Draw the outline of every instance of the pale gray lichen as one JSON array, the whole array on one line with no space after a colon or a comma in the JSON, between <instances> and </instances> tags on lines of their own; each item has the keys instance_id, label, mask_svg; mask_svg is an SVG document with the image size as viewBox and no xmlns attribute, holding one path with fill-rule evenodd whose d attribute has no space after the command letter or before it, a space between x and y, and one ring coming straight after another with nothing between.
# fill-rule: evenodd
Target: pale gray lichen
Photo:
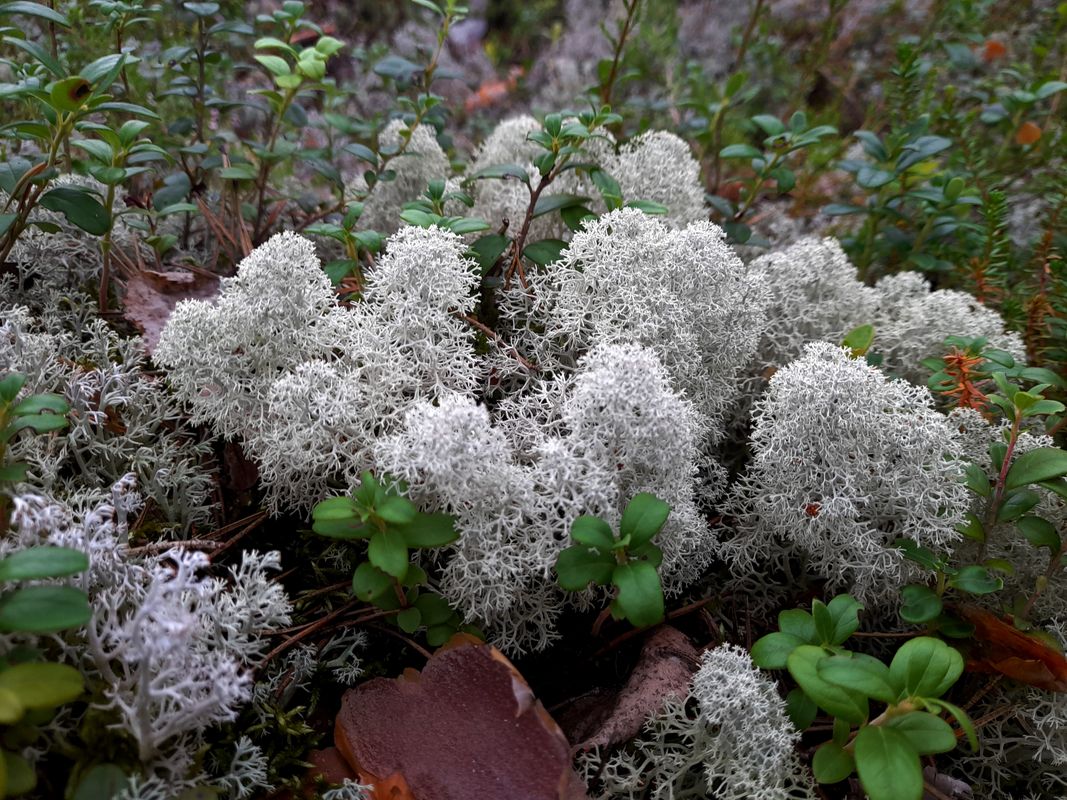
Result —
<instances>
[{"instance_id":1,"label":"pale gray lichen","mask_svg":"<svg viewBox=\"0 0 1067 800\"><path fill-rule=\"evenodd\" d=\"M361 303L349 310L338 306L310 242L293 234L277 234L242 261L235 278L225 280L217 302L191 301L180 303L164 330L154 356L169 369L169 379L198 422L209 422L220 435L241 438L260 466L271 510L311 507L332 486L347 486L369 463L368 449L376 438L397 429L411 405L447 392L473 393L483 382L482 365L474 354L472 329L463 317L473 309L477 277L461 237L441 229L405 227L388 240L385 253L368 273Z\"/></svg>"},{"instance_id":2,"label":"pale gray lichen","mask_svg":"<svg viewBox=\"0 0 1067 800\"><path fill-rule=\"evenodd\" d=\"M808 344L802 357L773 375L765 395L755 406L751 443L753 457L747 472L733 488L726 510L737 518L736 535L722 544L722 554L739 572L754 570L760 561L792 551L806 556L812 569L828 579L831 591L849 591L865 602L892 598L905 575L901 553L891 543L900 536L938 550L961 538L955 529L970 502L962 483L962 448L950 420L935 410L929 390L887 377L861 360L853 359L846 349L827 343Z\"/></svg>"},{"instance_id":3,"label":"pale gray lichen","mask_svg":"<svg viewBox=\"0 0 1067 800\"><path fill-rule=\"evenodd\" d=\"M766 323L767 290L763 278L745 267L725 242L723 230L709 222L694 223L681 230L672 230L661 221L635 209L619 209L586 224L563 253L560 261L530 276L529 290L517 288L501 297L501 311L508 340L543 367L566 369L591 347L600 344L636 343L652 348L667 369L675 388L685 393L708 422L709 439L719 439L726 410L738 392L738 378L755 351Z\"/></svg>"},{"instance_id":4,"label":"pale gray lichen","mask_svg":"<svg viewBox=\"0 0 1067 800\"><path fill-rule=\"evenodd\" d=\"M56 497L94 497L97 503L107 498L100 491L131 471L136 474L143 494L151 501L152 518L162 530L181 534L212 519L214 479L206 465L210 458L210 446L199 438L183 417L182 410L160 380L149 376L140 340L119 337L102 321L94 318L77 334L48 318L34 318L24 307L0 308L0 364L27 377L24 394L53 392L62 395L72 407L67 430L48 437L19 436L12 442L12 453L28 465L27 485Z\"/></svg>"},{"instance_id":5,"label":"pale gray lichen","mask_svg":"<svg viewBox=\"0 0 1067 800\"><path fill-rule=\"evenodd\" d=\"M839 345L846 334L855 327L873 322L879 294L858 280L855 269L837 241L831 238L805 238L782 250L756 258L749 267L763 275L770 294L766 323L758 351L758 370L781 366L800 356L805 345L814 341L826 341Z\"/></svg>"},{"instance_id":6,"label":"pale gray lichen","mask_svg":"<svg viewBox=\"0 0 1067 800\"><path fill-rule=\"evenodd\" d=\"M66 660L81 668L99 688L98 708L113 719L111 726L133 740L147 786L154 777L182 787L201 777L194 757L208 730L235 719L239 708L251 698L251 666L266 650L269 630L290 624L290 605L283 589L268 576L279 568L279 554L248 551L226 577L213 578L203 572L209 561L203 553L175 548L139 559L127 552L128 523L142 503L131 474L113 486L111 500L80 513L46 496L24 493L13 498L12 533L2 544L6 552L42 543L78 549L89 556L89 570L66 580L87 593L92 615L84 629L57 640Z\"/></svg>"},{"instance_id":7,"label":"pale gray lichen","mask_svg":"<svg viewBox=\"0 0 1067 800\"><path fill-rule=\"evenodd\" d=\"M662 710L651 718L638 738L613 755L587 754L579 759L585 775L600 786L597 800L650 798L654 800L811 800L816 797L814 781L795 751L801 737L790 721L776 685L753 666L747 651L735 645L722 645L705 653L685 703L670 697Z\"/></svg>"},{"instance_id":8,"label":"pale gray lichen","mask_svg":"<svg viewBox=\"0 0 1067 800\"><path fill-rule=\"evenodd\" d=\"M384 235L393 234L401 225L400 214L404 204L417 199L434 180L447 180L451 172L449 160L437 140L433 127L427 124L416 125L412 130L402 119L393 119L379 134L378 143L383 156L390 157L386 170L394 175L390 181L380 176L370 190L362 173L350 180L345 193L348 199L362 199L365 208L358 221L359 228L376 230ZM403 133L408 131L411 135L406 139Z\"/></svg>"},{"instance_id":9,"label":"pale gray lichen","mask_svg":"<svg viewBox=\"0 0 1067 800\"><path fill-rule=\"evenodd\" d=\"M622 145L617 154L605 160L602 167L618 182L624 201L652 201L667 207L665 222L673 228L680 228L709 218L709 211L705 203L705 192L699 162L695 159L687 142L669 131L653 130L641 134Z\"/></svg>"},{"instance_id":10,"label":"pale gray lichen","mask_svg":"<svg viewBox=\"0 0 1067 800\"><path fill-rule=\"evenodd\" d=\"M924 385L930 372L920 364L924 358L942 356L947 351L943 343L947 336L985 337L991 346L1010 352L1018 363L1026 363L1026 348L1019 333L1007 331L1003 318L995 311L983 305L972 295L956 290L931 290L927 281L915 272L903 272L882 278L874 287L879 295L879 304L873 320L876 333L875 350L883 356L885 370Z\"/></svg>"}]
</instances>

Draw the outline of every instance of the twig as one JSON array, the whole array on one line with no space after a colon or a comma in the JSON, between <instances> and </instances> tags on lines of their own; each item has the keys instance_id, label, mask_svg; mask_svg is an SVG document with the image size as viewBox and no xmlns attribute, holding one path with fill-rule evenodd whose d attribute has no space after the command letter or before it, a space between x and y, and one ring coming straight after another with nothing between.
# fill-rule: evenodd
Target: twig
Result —
<instances>
[{"instance_id":1,"label":"twig","mask_svg":"<svg viewBox=\"0 0 1067 800\"><path fill-rule=\"evenodd\" d=\"M508 344L495 332L471 315L465 314L461 314L457 312L457 316L484 334L504 349L516 360L526 368L532 372L539 372L540 368L535 364L524 357L512 346Z\"/></svg>"},{"instance_id":2,"label":"twig","mask_svg":"<svg viewBox=\"0 0 1067 800\"><path fill-rule=\"evenodd\" d=\"M610 105L614 88L618 75L618 69L627 39L637 15L637 11L640 5L640 0L630 0L626 6L627 14L624 24L620 31L616 45L612 65L606 82L601 88L600 93L602 104Z\"/></svg>"},{"instance_id":3,"label":"twig","mask_svg":"<svg viewBox=\"0 0 1067 800\"><path fill-rule=\"evenodd\" d=\"M263 668L273 659L314 632L323 628L333 620L361 602L357 599L353 599L307 626L303 630L288 638L273 649L261 660L259 668Z\"/></svg>"},{"instance_id":4,"label":"twig","mask_svg":"<svg viewBox=\"0 0 1067 800\"><path fill-rule=\"evenodd\" d=\"M378 625L374 625L375 629L401 640L429 660L433 656L430 652L408 637L398 632L384 626Z\"/></svg>"},{"instance_id":5,"label":"twig","mask_svg":"<svg viewBox=\"0 0 1067 800\"><path fill-rule=\"evenodd\" d=\"M929 782L924 780L923 785L925 793L929 794L937 800L952 800L952 798L941 791Z\"/></svg>"},{"instance_id":6,"label":"twig","mask_svg":"<svg viewBox=\"0 0 1067 800\"><path fill-rule=\"evenodd\" d=\"M199 539L156 542L133 548L127 548L125 552L126 556L153 554L167 551L173 548L178 548L202 550L214 550L223 546L221 542Z\"/></svg>"},{"instance_id":7,"label":"twig","mask_svg":"<svg viewBox=\"0 0 1067 800\"><path fill-rule=\"evenodd\" d=\"M618 636L594 654L594 659L620 646L631 638L648 632L660 626L656 625L651 628L637 628L629 630ZM703 608L718 598L705 598L669 612L665 616L665 621L675 619Z\"/></svg>"},{"instance_id":8,"label":"twig","mask_svg":"<svg viewBox=\"0 0 1067 800\"><path fill-rule=\"evenodd\" d=\"M230 539L224 543L220 549L216 551L215 556L216 558L222 555L225 551L229 549L262 524L266 517L265 512L262 516L258 516L251 522Z\"/></svg>"},{"instance_id":9,"label":"twig","mask_svg":"<svg viewBox=\"0 0 1067 800\"><path fill-rule=\"evenodd\" d=\"M863 638L914 638L922 635L921 632L854 632L852 636Z\"/></svg>"}]
</instances>

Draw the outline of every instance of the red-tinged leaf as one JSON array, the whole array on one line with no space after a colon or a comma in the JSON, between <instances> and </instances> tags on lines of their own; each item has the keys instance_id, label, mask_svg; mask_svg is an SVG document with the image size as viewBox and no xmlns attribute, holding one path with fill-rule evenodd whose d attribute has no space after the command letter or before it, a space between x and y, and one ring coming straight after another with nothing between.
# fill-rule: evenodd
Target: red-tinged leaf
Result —
<instances>
[{"instance_id":1,"label":"red-tinged leaf","mask_svg":"<svg viewBox=\"0 0 1067 800\"><path fill-rule=\"evenodd\" d=\"M974 645L969 655L967 670L1001 674L1023 683L1054 692L1067 692L1067 657L1040 640L1017 629L1010 621L1006 621L987 611L973 606L966 605L953 607L953 611L974 627Z\"/></svg>"},{"instance_id":2,"label":"red-tinged leaf","mask_svg":"<svg viewBox=\"0 0 1067 800\"><path fill-rule=\"evenodd\" d=\"M1042 130L1036 123L1029 121L1025 121L1017 130L1015 136L1016 143L1025 146L1033 144L1040 140L1042 134Z\"/></svg>"}]
</instances>

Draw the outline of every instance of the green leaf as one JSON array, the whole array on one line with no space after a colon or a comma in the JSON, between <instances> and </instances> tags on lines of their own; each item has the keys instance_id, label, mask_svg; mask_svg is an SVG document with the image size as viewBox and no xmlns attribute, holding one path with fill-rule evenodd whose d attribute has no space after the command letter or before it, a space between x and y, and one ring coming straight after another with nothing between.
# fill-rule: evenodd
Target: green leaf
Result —
<instances>
[{"instance_id":1,"label":"green leaf","mask_svg":"<svg viewBox=\"0 0 1067 800\"><path fill-rule=\"evenodd\" d=\"M15 462L0 466L0 481L15 482L19 482L25 480L28 473L28 465L20 462Z\"/></svg>"},{"instance_id":2,"label":"green leaf","mask_svg":"<svg viewBox=\"0 0 1067 800\"><path fill-rule=\"evenodd\" d=\"M1051 80L1044 83L1036 89L1034 94L1037 100L1045 99L1061 91L1067 89L1067 82L1056 80Z\"/></svg>"},{"instance_id":3,"label":"green leaf","mask_svg":"<svg viewBox=\"0 0 1067 800\"><path fill-rule=\"evenodd\" d=\"M857 358L865 355L874 341L875 331L873 325L865 324L854 328L847 333L842 341L842 345L849 348L852 352L853 357Z\"/></svg>"},{"instance_id":4,"label":"green leaf","mask_svg":"<svg viewBox=\"0 0 1067 800\"><path fill-rule=\"evenodd\" d=\"M72 800L112 800L128 787L129 778L116 764L99 764L92 767L83 777L74 793ZM185 3L186 6L195 4Z\"/></svg>"},{"instance_id":5,"label":"green leaf","mask_svg":"<svg viewBox=\"0 0 1067 800\"><path fill-rule=\"evenodd\" d=\"M37 546L9 555L0 562L0 581L30 580L46 578L62 577L77 574L88 569L89 561L85 554L72 548L52 546Z\"/></svg>"},{"instance_id":6,"label":"green leaf","mask_svg":"<svg viewBox=\"0 0 1067 800\"><path fill-rule=\"evenodd\" d=\"M446 600L439 595L431 593L424 593L419 595L414 604L421 614L423 624L430 626L445 624L455 613Z\"/></svg>"},{"instance_id":7,"label":"green leaf","mask_svg":"<svg viewBox=\"0 0 1067 800\"><path fill-rule=\"evenodd\" d=\"M989 497L991 494L991 485L988 477L983 469L975 464L968 464L966 468L966 479L965 484L974 493L982 497Z\"/></svg>"},{"instance_id":8,"label":"green leaf","mask_svg":"<svg viewBox=\"0 0 1067 800\"><path fill-rule=\"evenodd\" d=\"M948 583L953 587L972 594L981 595L988 594L1003 588L1003 580L991 575L985 567L977 565L964 566L955 576L950 577Z\"/></svg>"},{"instance_id":9,"label":"green leaf","mask_svg":"<svg viewBox=\"0 0 1067 800\"><path fill-rule=\"evenodd\" d=\"M965 734L971 747L972 751L977 752L978 748L978 742L976 730L973 723L967 713L961 708L949 702L942 699L928 701L927 706L937 710L943 710L950 714L955 718L961 729Z\"/></svg>"},{"instance_id":10,"label":"green leaf","mask_svg":"<svg viewBox=\"0 0 1067 800\"><path fill-rule=\"evenodd\" d=\"M818 663L827 656L827 651L821 647L810 645L801 645L794 650L787 659L787 669L804 692L820 707L832 715L854 724L862 724L867 718L869 708L867 698L862 693L833 684L820 677L818 673Z\"/></svg>"},{"instance_id":11,"label":"green leaf","mask_svg":"<svg viewBox=\"0 0 1067 800\"><path fill-rule=\"evenodd\" d=\"M833 622L833 628L830 643L834 645L840 645L850 637L860 626L858 614L865 606L847 594L836 595L826 606L831 615Z\"/></svg>"},{"instance_id":12,"label":"green leaf","mask_svg":"<svg viewBox=\"0 0 1067 800\"><path fill-rule=\"evenodd\" d=\"M4 35L2 41L27 53L45 67L53 75L59 78L65 77L65 73L60 63L46 50L35 42Z\"/></svg>"},{"instance_id":13,"label":"green leaf","mask_svg":"<svg viewBox=\"0 0 1067 800\"><path fill-rule=\"evenodd\" d=\"M921 764L918 753L903 733L884 726L866 726L859 731L854 743L854 757L861 784L870 800L923 800L923 780Z\"/></svg>"},{"instance_id":14,"label":"green leaf","mask_svg":"<svg viewBox=\"0 0 1067 800\"><path fill-rule=\"evenodd\" d=\"M26 710L15 693L7 689L0 688L0 724L9 725L16 723L24 716Z\"/></svg>"},{"instance_id":15,"label":"green leaf","mask_svg":"<svg viewBox=\"0 0 1067 800\"><path fill-rule=\"evenodd\" d=\"M817 639L821 645L829 645L834 644L834 636L835 626L833 616L825 604L816 599L812 604L812 616L814 620Z\"/></svg>"},{"instance_id":16,"label":"green leaf","mask_svg":"<svg viewBox=\"0 0 1067 800\"><path fill-rule=\"evenodd\" d=\"M481 276L487 274L507 248L511 241L507 236L496 234L489 234L478 239L472 243L468 252L478 264Z\"/></svg>"},{"instance_id":17,"label":"green leaf","mask_svg":"<svg viewBox=\"0 0 1067 800\"><path fill-rule=\"evenodd\" d=\"M624 510L620 522L620 536L624 538L629 537L632 546L638 547L650 541L662 528L666 522L671 510L667 503L649 493L639 493L632 498Z\"/></svg>"},{"instance_id":18,"label":"green leaf","mask_svg":"<svg viewBox=\"0 0 1067 800\"><path fill-rule=\"evenodd\" d=\"M997 511L996 522L1008 522L1018 519L1035 507L1040 500L1040 496L1032 490L1018 488L1010 491Z\"/></svg>"},{"instance_id":19,"label":"green leaf","mask_svg":"<svg viewBox=\"0 0 1067 800\"><path fill-rule=\"evenodd\" d=\"M253 45L254 49L259 50L279 50L288 54L295 58L298 56L296 49L289 44L278 38L269 36L267 37L262 37L256 40Z\"/></svg>"},{"instance_id":20,"label":"green leaf","mask_svg":"<svg viewBox=\"0 0 1067 800\"><path fill-rule=\"evenodd\" d=\"M66 15L48 6L38 3L19 0L0 4L0 16L16 14L35 17L47 20L64 27L70 27L71 23Z\"/></svg>"},{"instance_id":21,"label":"green leaf","mask_svg":"<svg viewBox=\"0 0 1067 800\"><path fill-rule=\"evenodd\" d=\"M369 562L361 562L353 573L352 584L354 593L357 598L365 602L372 602L391 590L394 585L393 579Z\"/></svg>"},{"instance_id":22,"label":"green leaf","mask_svg":"<svg viewBox=\"0 0 1067 800\"><path fill-rule=\"evenodd\" d=\"M766 134L771 137L779 135L785 131L785 124L775 116L764 114L752 116L751 121L761 129Z\"/></svg>"},{"instance_id":23,"label":"green leaf","mask_svg":"<svg viewBox=\"0 0 1067 800\"><path fill-rule=\"evenodd\" d=\"M371 535L368 547L368 556L372 564L393 577L402 580L406 574L409 563L409 554L404 536L400 533L389 531L377 531Z\"/></svg>"},{"instance_id":24,"label":"green leaf","mask_svg":"<svg viewBox=\"0 0 1067 800\"><path fill-rule=\"evenodd\" d=\"M1049 447L1042 447L1027 452L1017 458L1011 466L1006 477L1005 488L1009 490L1033 483L1052 480L1067 474L1067 452L1059 448Z\"/></svg>"},{"instance_id":25,"label":"green leaf","mask_svg":"<svg viewBox=\"0 0 1067 800\"><path fill-rule=\"evenodd\" d=\"M478 232L486 230L490 227L488 223L479 218L467 217L460 217L458 218L446 218L443 227L457 234L462 235Z\"/></svg>"},{"instance_id":26,"label":"green leaf","mask_svg":"<svg viewBox=\"0 0 1067 800\"><path fill-rule=\"evenodd\" d=\"M20 795L31 791L36 787L37 781L36 771L24 757L5 750L2 753L6 775L6 791L8 795Z\"/></svg>"},{"instance_id":27,"label":"green leaf","mask_svg":"<svg viewBox=\"0 0 1067 800\"><path fill-rule=\"evenodd\" d=\"M355 539L364 539L371 533L371 529L364 525L360 519L353 517L331 519L327 518L315 520L312 527L313 533L330 538L350 540Z\"/></svg>"},{"instance_id":28,"label":"green leaf","mask_svg":"<svg viewBox=\"0 0 1067 800\"><path fill-rule=\"evenodd\" d=\"M1058 552L1062 545L1061 539L1052 523L1040 517L1029 515L1018 518L1016 524L1023 536L1035 547L1047 547L1053 552Z\"/></svg>"},{"instance_id":29,"label":"green leaf","mask_svg":"<svg viewBox=\"0 0 1067 800\"><path fill-rule=\"evenodd\" d=\"M799 731L803 731L812 725L818 713L818 706L799 688L793 688L786 696L786 710L793 725Z\"/></svg>"},{"instance_id":30,"label":"green leaf","mask_svg":"<svg viewBox=\"0 0 1067 800\"><path fill-rule=\"evenodd\" d=\"M430 514L420 513L415 519L399 528L408 547L418 549L440 547L451 543L459 539L459 534L454 525L454 520L451 515L444 513L436 513Z\"/></svg>"},{"instance_id":31,"label":"green leaf","mask_svg":"<svg viewBox=\"0 0 1067 800\"><path fill-rule=\"evenodd\" d=\"M347 496L339 496L326 499L316 504L312 511L312 520L326 520L353 519L357 513L352 499Z\"/></svg>"},{"instance_id":32,"label":"green leaf","mask_svg":"<svg viewBox=\"0 0 1067 800\"><path fill-rule=\"evenodd\" d=\"M617 565L611 577L612 583L618 588L618 593L613 603L635 627L645 627L661 623L664 617L664 598L657 569L646 560Z\"/></svg>"},{"instance_id":33,"label":"green leaf","mask_svg":"<svg viewBox=\"0 0 1067 800\"><path fill-rule=\"evenodd\" d=\"M48 662L38 663L31 662L14 665L0 672L0 688L13 692L19 699L20 704L28 709L52 709L77 699L84 692L84 678L78 670L68 665Z\"/></svg>"},{"instance_id":34,"label":"green leaf","mask_svg":"<svg viewBox=\"0 0 1067 800\"><path fill-rule=\"evenodd\" d=\"M874 698L886 704L894 703L899 699L900 689L894 686L889 673L889 668L876 659L857 656L838 655L821 659L816 666L818 676L829 683L859 692L868 697Z\"/></svg>"},{"instance_id":35,"label":"green leaf","mask_svg":"<svg viewBox=\"0 0 1067 800\"><path fill-rule=\"evenodd\" d=\"M11 428L16 431L28 428L39 434L47 432L62 430L68 426L68 421L65 415L50 414L36 414L17 417Z\"/></svg>"},{"instance_id":36,"label":"green leaf","mask_svg":"<svg viewBox=\"0 0 1067 800\"><path fill-rule=\"evenodd\" d=\"M470 180L491 179L517 179L526 185L530 185L530 179L526 170L522 167L516 164L499 164L486 167L473 173L469 177Z\"/></svg>"},{"instance_id":37,"label":"green leaf","mask_svg":"<svg viewBox=\"0 0 1067 800\"><path fill-rule=\"evenodd\" d=\"M93 107L95 111L113 111L126 113L144 117L155 120L162 119L155 112L143 106L131 103L118 101L110 101L97 104Z\"/></svg>"},{"instance_id":38,"label":"green leaf","mask_svg":"<svg viewBox=\"0 0 1067 800\"><path fill-rule=\"evenodd\" d=\"M533 217L535 218L569 206L583 205L589 201L590 197L567 194L549 194L540 196L537 201L534 208Z\"/></svg>"},{"instance_id":39,"label":"green leaf","mask_svg":"<svg viewBox=\"0 0 1067 800\"><path fill-rule=\"evenodd\" d=\"M724 147L720 150L719 157L724 159L743 158L750 159L761 158L763 154L759 149L747 144L735 144Z\"/></svg>"},{"instance_id":40,"label":"green leaf","mask_svg":"<svg viewBox=\"0 0 1067 800\"><path fill-rule=\"evenodd\" d=\"M577 232L581 230L583 225L586 220L595 219L597 215L584 206L571 206L561 210L560 215L564 222L571 231Z\"/></svg>"},{"instance_id":41,"label":"green leaf","mask_svg":"<svg viewBox=\"0 0 1067 800\"><path fill-rule=\"evenodd\" d=\"M427 228L438 223L442 219L434 214L415 208L405 209L400 215L401 220L416 227Z\"/></svg>"},{"instance_id":42,"label":"green leaf","mask_svg":"<svg viewBox=\"0 0 1067 800\"><path fill-rule=\"evenodd\" d=\"M410 607L399 612L396 617L397 626L407 633L414 633L418 628L422 622L421 613L417 607Z\"/></svg>"},{"instance_id":43,"label":"green leaf","mask_svg":"<svg viewBox=\"0 0 1067 800\"><path fill-rule=\"evenodd\" d=\"M802 609L789 609L778 613L778 626L781 632L791 634L801 639L806 643L814 644L816 640L815 625L812 615Z\"/></svg>"},{"instance_id":44,"label":"green leaf","mask_svg":"<svg viewBox=\"0 0 1067 800\"><path fill-rule=\"evenodd\" d=\"M556 239L546 239L533 242L524 249L523 255L531 261L540 266L546 266L556 262L560 259L562 251L568 247L566 242Z\"/></svg>"},{"instance_id":45,"label":"green leaf","mask_svg":"<svg viewBox=\"0 0 1067 800\"><path fill-rule=\"evenodd\" d=\"M921 585L908 585L903 588L902 595L903 603L900 610L900 615L904 620L917 624L921 624L936 618L942 612L942 599L929 587Z\"/></svg>"},{"instance_id":46,"label":"green leaf","mask_svg":"<svg viewBox=\"0 0 1067 800\"><path fill-rule=\"evenodd\" d=\"M10 632L51 633L83 625L92 615L85 593L72 587L62 586L29 586L13 591L0 598L0 630Z\"/></svg>"},{"instance_id":47,"label":"green leaf","mask_svg":"<svg viewBox=\"0 0 1067 800\"><path fill-rule=\"evenodd\" d=\"M943 718L924 711L915 711L907 714L890 718L886 724L904 735L919 755L945 753L955 749L957 740L952 728Z\"/></svg>"},{"instance_id":48,"label":"green leaf","mask_svg":"<svg viewBox=\"0 0 1067 800\"><path fill-rule=\"evenodd\" d=\"M953 685L962 673L964 664L963 659L959 652L942 641L931 637L918 637L908 641L898 649L890 665L890 676L894 684L902 686L909 697L938 698Z\"/></svg>"},{"instance_id":49,"label":"green leaf","mask_svg":"<svg viewBox=\"0 0 1067 800\"><path fill-rule=\"evenodd\" d=\"M69 404L62 396L55 394L37 394L25 398L16 405L12 413L17 416L36 414L42 411L50 411L57 414L67 414L70 410Z\"/></svg>"},{"instance_id":50,"label":"green leaf","mask_svg":"<svg viewBox=\"0 0 1067 800\"><path fill-rule=\"evenodd\" d=\"M661 216L666 215L669 210L667 206L653 201L637 199L639 200L630 200L625 203L625 208L633 208L639 210L648 215Z\"/></svg>"},{"instance_id":51,"label":"green leaf","mask_svg":"<svg viewBox=\"0 0 1067 800\"><path fill-rule=\"evenodd\" d=\"M10 373L0 381L0 402L7 403L12 402L21 390L26 381L26 375L19 373Z\"/></svg>"},{"instance_id":52,"label":"green leaf","mask_svg":"<svg viewBox=\"0 0 1067 800\"><path fill-rule=\"evenodd\" d=\"M255 54L254 59L266 68L272 75L277 76L287 75L291 72L289 63L284 59L278 56L265 54Z\"/></svg>"},{"instance_id":53,"label":"green leaf","mask_svg":"<svg viewBox=\"0 0 1067 800\"><path fill-rule=\"evenodd\" d=\"M413 521L418 513L416 507L408 498L396 495L392 495L385 498L376 509L376 513L387 522L399 525L404 525Z\"/></svg>"},{"instance_id":54,"label":"green leaf","mask_svg":"<svg viewBox=\"0 0 1067 800\"><path fill-rule=\"evenodd\" d=\"M220 178L227 180L253 180L257 177L255 167L250 164L237 164L219 170L218 174Z\"/></svg>"},{"instance_id":55,"label":"green leaf","mask_svg":"<svg viewBox=\"0 0 1067 800\"><path fill-rule=\"evenodd\" d=\"M76 112L80 110L92 93L92 86L89 80L80 76L73 76L55 82L49 88L49 97L52 105L55 109L66 112Z\"/></svg>"},{"instance_id":56,"label":"green leaf","mask_svg":"<svg viewBox=\"0 0 1067 800\"><path fill-rule=\"evenodd\" d=\"M762 669L785 669L789 655L799 646L806 643L806 641L789 633L781 632L773 632L762 637L753 644L751 651L751 657L754 664Z\"/></svg>"},{"instance_id":57,"label":"green leaf","mask_svg":"<svg viewBox=\"0 0 1067 800\"><path fill-rule=\"evenodd\" d=\"M69 222L93 235L103 235L110 229L111 219L109 211L97 200L86 191L67 187L57 187L44 194L40 200L40 205L49 210L62 213Z\"/></svg>"},{"instance_id":58,"label":"green leaf","mask_svg":"<svg viewBox=\"0 0 1067 800\"><path fill-rule=\"evenodd\" d=\"M80 72L82 77L94 84L93 95L97 96L106 91L118 76L124 67L129 64L137 63L139 59L127 53L121 54L113 53L101 57L86 65Z\"/></svg>"},{"instance_id":59,"label":"green leaf","mask_svg":"<svg viewBox=\"0 0 1067 800\"><path fill-rule=\"evenodd\" d=\"M576 545L563 549L557 559L555 567L560 586L569 591L580 591L586 589L590 583L604 585L610 582L616 563L611 553L597 553L582 545Z\"/></svg>"},{"instance_id":60,"label":"green leaf","mask_svg":"<svg viewBox=\"0 0 1067 800\"><path fill-rule=\"evenodd\" d=\"M613 210L618 208L622 205L623 199L621 187L615 179L608 173L605 170L597 168L590 171L590 176L594 184L601 193L608 210Z\"/></svg>"},{"instance_id":61,"label":"green leaf","mask_svg":"<svg viewBox=\"0 0 1067 800\"><path fill-rule=\"evenodd\" d=\"M615 543L614 535L610 526L603 520L597 517L589 515L578 516L572 524L571 529L571 536L575 542L591 547L595 547L604 552L611 550Z\"/></svg>"},{"instance_id":62,"label":"green leaf","mask_svg":"<svg viewBox=\"0 0 1067 800\"><path fill-rule=\"evenodd\" d=\"M855 763L851 754L841 746L831 741L822 745L816 750L812 763L813 774L818 782L824 784L831 784L839 782L850 776L854 770Z\"/></svg>"},{"instance_id":63,"label":"green leaf","mask_svg":"<svg viewBox=\"0 0 1067 800\"><path fill-rule=\"evenodd\" d=\"M868 212L866 208L858 205L850 204L831 203L823 207L822 212L828 216L839 216L860 214Z\"/></svg>"},{"instance_id":64,"label":"green leaf","mask_svg":"<svg viewBox=\"0 0 1067 800\"><path fill-rule=\"evenodd\" d=\"M1067 501L1067 480L1061 478L1053 481L1042 481L1039 485L1043 488L1056 494Z\"/></svg>"}]
</instances>

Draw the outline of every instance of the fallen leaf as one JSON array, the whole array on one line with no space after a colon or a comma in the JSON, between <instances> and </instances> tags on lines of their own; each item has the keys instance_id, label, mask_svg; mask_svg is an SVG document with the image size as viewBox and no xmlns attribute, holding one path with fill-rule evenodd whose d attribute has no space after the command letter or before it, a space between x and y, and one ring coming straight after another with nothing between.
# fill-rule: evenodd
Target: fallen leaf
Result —
<instances>
[{"instance_id":1,"label":"fallen leaf","mask_svg":"<svg viewBox=\"0 0 1067 800\"><path fill-rule=\"evenodd\" d=\"M989 612L974 606L956 606L952 609L964 620L974 626L974 643L969 654L968 669L981 672L1001 674L1023 683L1054 692L1067 692L1067 660L1062 653L1035 637L1017 629L1010 621L1006 621Z\"/></svg>"},{"instance_id":2,"label":"fallen leaf","mask_svg":"<svg viewBox=\"0 0 1067 800\"><path fill-rule=\"evenodd\" d=\"M568 741L517 670L500 652L476 638L460 634L435 653L421 671L410 669L397 679L376 678L346 692L335 725L335 745L365 784L374 786L374 800L497 800L508 798L527 800L582 800L587 797L582 783L572 769Z\"/></svg>"},{"instance_id":3,"label":"fallen leaf","mask_svg":"<svg viewBox=\"0 0 1067 800\"><path fill-rule=\"evenodd\" d=\"M130 277L127 283L124 300L124 314L142 332L147 352L151 354L167 321L179 301L186 299L211 299L218 293L219 279L204 274L185 271L175 271L161 272L144 270Z\"/></svg>"},{"instance_id":4,"label":"fallen leaf","mask_svg":"<svg viewBox=\"0 0 1067 800\"><path fill-rule=\"evenodd\" d=\"M576 747L584 750L609 747L634 738L641 730L649 718L660 710L668 697L685 698L688 692L692 676L699 662L699 654L684 634L671 626L662 626L646 640L638 660L625 685L615 697L609 715Z\"/></svg>"}]
</instances>

